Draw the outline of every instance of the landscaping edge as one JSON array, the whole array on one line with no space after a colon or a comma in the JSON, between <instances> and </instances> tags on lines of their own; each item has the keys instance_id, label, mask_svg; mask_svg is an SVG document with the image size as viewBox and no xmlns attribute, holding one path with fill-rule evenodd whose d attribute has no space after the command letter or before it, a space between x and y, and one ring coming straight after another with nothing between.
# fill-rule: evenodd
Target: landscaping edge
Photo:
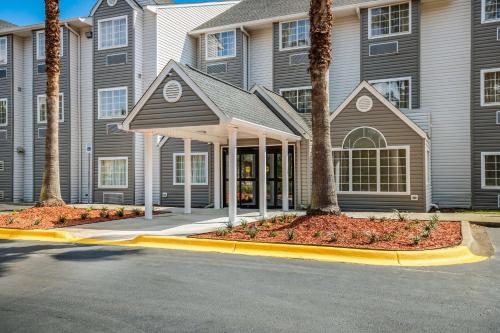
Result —
<instances>
[{"instance_id":1,"label":"landscaping edge","mask_svg":"<svg viewBox=\"0 0 500 333\"><path fill-rule=\"evenodd\" d=\"M311 260L387 266L437 266L454 265L480 262L489 258L473 254L473 248L474 240L470 230L469 222L462 222L462 245L441 249L410 251L402 251L376 250L304 245L248 242L216 240L163 236L139 236L130 240L107 240L88 238L74 238L69 232L52 230L32 230L0 229L0 239L56 242L80 244L159 248L167 249L232 254Z\"/></svg>"}]
</instances>

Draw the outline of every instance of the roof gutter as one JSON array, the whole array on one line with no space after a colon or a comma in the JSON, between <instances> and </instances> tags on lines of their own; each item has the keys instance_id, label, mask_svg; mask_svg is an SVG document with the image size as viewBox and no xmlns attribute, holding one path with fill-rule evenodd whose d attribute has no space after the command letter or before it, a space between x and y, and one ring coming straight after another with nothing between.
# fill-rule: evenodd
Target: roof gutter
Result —
<instances>
[{"instance_id":1,"label":"roof gutter","mask_svg":"<svg viewBox=\"0 0 500 333\"><path fill-rule=\"evenodd\" d=\"M45 23L38 23L38 24L23 26L17 26L8 28L1 30L0 29L0 34L3 34L20 32L36 30L44 29L45 27ZM63 26L67 26L70 24L78 23L82 23L89 26L92 26L92 21L90 18L86 17L79 17L77 18L72 18L64 20L61 20L60 23Z\"/></svg>"}]
</instances>

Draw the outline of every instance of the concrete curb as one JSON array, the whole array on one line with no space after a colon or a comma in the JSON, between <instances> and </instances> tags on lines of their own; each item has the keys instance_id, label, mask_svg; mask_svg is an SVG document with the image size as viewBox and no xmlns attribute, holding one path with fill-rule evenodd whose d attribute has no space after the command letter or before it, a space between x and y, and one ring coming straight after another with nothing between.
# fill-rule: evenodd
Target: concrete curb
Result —
<instances>
[{"instance_id":1,"label":"concrete curb","mask_svg":"<svg viewBox=\"0 0 500 333\"><path fill-rule=\"evenodd\" d=\"M488 257L476 255L465 245L442 249L417 251L398 251L372 250L300 245L228 241L162 236L139 236L130 240L106 240L87 238L75 238L65 231L41 230L30 230L0 229L0 239L56 242L80 244L157 248L203 252L212 252L232 254L311 260L387 266L438 266L462 264L479 262L488 259Z\"/></svg>"}]
</instances>

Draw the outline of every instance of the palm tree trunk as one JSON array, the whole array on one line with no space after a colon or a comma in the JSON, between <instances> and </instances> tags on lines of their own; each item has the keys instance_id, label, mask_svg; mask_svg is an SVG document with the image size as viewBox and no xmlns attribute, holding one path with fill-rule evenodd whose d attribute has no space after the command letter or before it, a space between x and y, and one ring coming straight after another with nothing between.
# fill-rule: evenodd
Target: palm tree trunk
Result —
<instances>
[{"instance_id":1,"label":"palm tree trunk","mask_svg":"<svg viewBox=\"0 0 500 333\"><path fill-rule=\"evenodd\" d=\"M313 134L312 155L312 182L311 205L308 211L310 215L340 214L340 209L338 203L334 176L333 161L330 133L329 86L329 69L331 62L331 48L333 21L333 0L310 0L310 36L311 44L309 57L310 61L310 73L312 85L312 130Z\"/></svg>"},{"instance_id":2,"label":"palm tree trunk","mask_svg":"<svg viewBox=\"0 0 500 333\"><path fill-rule=\"evenodd\" d=\"M46 16L45 25L45 46L47 81L46 97L47 107L47 126L45 146L45 159L42 184L39 201L39 206L60 206L65 204L61 197L60 184L59 157L59 142L58 138L59 130L59 87L60 65L60 38L59 5L59 0L45 0L45 12Z\"/></svg>"}]
</instances>

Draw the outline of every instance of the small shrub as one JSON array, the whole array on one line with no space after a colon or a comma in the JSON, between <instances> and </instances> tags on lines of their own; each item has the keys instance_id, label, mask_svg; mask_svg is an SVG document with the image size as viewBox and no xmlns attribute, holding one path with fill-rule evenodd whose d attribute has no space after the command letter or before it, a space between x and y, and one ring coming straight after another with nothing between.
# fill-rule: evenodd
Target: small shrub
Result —
<instances>
[{"instance_id":1,"label":"small shrub","mask_svg":"<svg viewBox=\"0 0 500 333\"><path fill-rule=\"evenodd\" d=\"M229 221L225 223L227 229L232 230L234 226L232 222L230 221Z\"/></svg>"},{"instance_id":2,"label":"small shrub","mask_svg":"<svg viewBox=\"0 0 500 333\"><path fill-rule=\"evenodd\" d=\"M284 224L287 222L287 217L284 213L283 215L281 215L278 217L276 218L278 219L279 223Z\"/></svg>"},{"instance_id":3,"label":"small shrub","mask_svg":"<svg viewBox=\"0 0 500 333\"><path fill-rule=\"evenodd\" d=\"M62 224L66 223L67 219L68 218L64 215L60 215L62 216L59 216L57 220L58 224Z\"/></svg>"},{"instance_id":4,"label":"small shrub","mask_svg":"<svg viewBox=\"0 0 500 333\"><path fill-rule=\"evenodd\" d=\"M80 214L80 219L83 220L87 220L89 217L89 213L85 212Z\"/></svg>"},{"instance_id":5,"label":"small shrub","mask_svg":"<svg viewBox=\"0 0 500 333\"><path fill-rule=\"evenodd\" d=\"M243 219L242 218L240 225L243 229L246 229L248 225L248 224L247 220Z\"/></svg>"},{"instance_id":6,"label":"small shrub","mask_svg":"<svg viewBox=\"0 0 500 333\"><path fill-rule=\"evenodd\" d=\"M322 236L322 231L318 230L313 234L313 237L318 238Z\"/></svg>"},{"instance_id":7,"label":"small shrub","mask_svg":"<svg viewBox=\"0 0 500 333\"><path fill-rule=\"evenodd\" d=\"M106 207L102 207L99 213L99 214L101 218L109 218L109 211Z\"/></svg>"},{"instance_id":8,"label":"small shrub","mask_svg":"<svg viewBox=\"0 0 500 333\"><path fill-rule=\"evenodd\" d=\"M372 222L376 221L376 217L372 215L373 216L369 216L368 219Z\"/></svg>"},{"instance_id":9,"label":"small shrub","mask_svg":"<svg viewBox=\"0 0 500 333\"><path fill-rule=\"evenodd\" d=\"M41 219L40 218L36 218L33 223L36 227L38 225L41 223Z\"/></svg>"},{"instance_id":10,"label":"small shrub","mask_svg":"<svg viewBox=\"0 0 500 333\"><path fill-rule=\"evenodd\" d=\"M287 237L289 241L293 240L294 239L296 234L295 229L289 229L287 232Z\"/></svg>"},{"instance_id":11,"label":"small shrub","mask_svg":"<svg viewBox=\"0 0 500 333\"><path fill-rule=\"evenodd\" d=\"M439 216L436 214L435 214L430 218L430 222L433 224L437 224L439 221Z\"/></svg>"},{"instance_id":12,"label":"small shrub","mask_svg":"<svg viewBox=\"0 0 500 333\"><path fill-rule=\"evenodd\" d=\"M125 209L122 207L118 208L115 211L115 215L119 217L123 217L125 214Z\"/></svg>"},{"instance_id":13,"label":"small shrub","mask_svg":"<svg viewBox=\"0 0 500 333\"><path fill-rule=\"evenodd\" d=\"M429 223L424 226L424 231L430 232L434 227L431 223Z\"/></svg>"},{"instance_id":14,"label":"small shrub","mask_svg":"<svg viewBox=\"0 0 500 333\"><path fill-rule=\"evenodd\" d=\"M258 230L256 227L253 227L247 230L247 235L249 235L252 239L256 237Z\"/></svg>"},{"instance_id":15,"label":"small shrub","mask_svg":"<svg viewBox=\"0 0 500 333\"><path fill-rule=\"evenodd\" d=\"M368 239L368 243L371 244L372 244L378 241L379 240L379 236L376 233L369 231L367 233L366 231L366 236Z\"/></svg>"},{"instance_id":16,"label":"small shrub","mask_svg":"<svg viewBox=\"0 0 500 333\"><path fill-rule=\"evenodd\" d=\"M215 230L217 231L215 232L217 236L221 237L222 236L226 236L229 232L229 230L228 229L224 227L221 227Z\"/></svg>"},{"instance_id":17,"label":"small shrub","mask_svg":"<svg viewBox=\"0 0 500 333\"><path fill-rule=\"evenodd\" d=\"M393 212L397 220L402 221L406 221L408 217L408 215L407 214L402 212L397 209L394 209Z\"/></svg>"},{"instance_id":18,"label":"small shrub","mask_svg":"<svg viewBox=\"0 0 500 333\"><path fill-rule=\"evenodd\" d=\"M141 215L142 211L142 210L138 208L134 208L133 211L133 213L137 216Z\"/></svg>"},{"instance_id":19,"label":"small shrub","mask_svg":"<svg viewBox=\"0 0 500 333\"><path fill-rule=\"evenodd\" d=\"M338 236L337 233L333 232L330 235L330 241L332 242L336 242L338 240Z\"/></svg>"},{"instance_id":20,"label":"small shrub","mask_svg":"<svg viewBox=\"0 0 500 333\"><path fill-rule=\"evenodd\" d=\"M418 245L420 242L421 238L418 236L410 236L409 238L413 245Z\"/></svg>"},{"instance_id":21,"label":"small shrub","mask_svg":"<svg viewBox=\"0 0 500 333\"><path fill-rule=\"evenodd\" d=\"M358 232L352 232L351 237L353 239L358 239L360 236Z\"/></svg>"},{"instance_id":22,"label":"small shrub","mask_svg":"<svg viewBox=\"0 0 500 333\"><path fill-rule=\"evenodd\" d=\"M272 226L272 222L271 224L268 220L266 223L265 221L262 225L262 227L267 228L271 228Z\"/></svg>"},{"instance_id":23,"label":"small shrub","mask_svg":"<svg viewBox=\"0 0 500 333\"><path fill-rule=\"evenodd\" d=\"M274 231L270 231L269 233L269 237L272 237L273 238L277 236L277 232L273 230Z\"/></svg>"},{"instance_id":24,"label":"small shrub","mask_svg":"<svg viewBox=\"0 0 500 333\"><path fill-rule=\"evenodd\" d=\"M95 209L91 208L93 207L89 207L85 209L86 211L90 213L91 212Z\"/></svg>"},{"instance_id":25,"label":"small shrub","mask_svg":"<svg viewBox=\"0 0 500 333\"><path fill-rule=\"evenodd\" d=\"M381 238L384 241L391 241L395 238L396 234L393 232L389 233L384 233Z\"/></svg>"},{"instance_id":26,"label":"small shrub","mask_svg":"<svg viewBox=\"0 0 500 333\"><path fill-rule=\"evenodd\" d=\"M382 222L386 221L388 219L384 216L383 216L379 218L379 221Z\"/></svg>"},{"instance_id":27,"label":"small shrub","mask_svg":"<svg viewBox=\"0 0 500 333\"><path fill-rule=\"evenodd\" d=\"M15 218L11 216L12 217L8 217L6 222L8 223L6 224L10 224L9 225L14 223L15 222Z\"/></svg>"},{"instance_id":28,"label":"small shrub","mask_svg":"<svg viewBox=\"0 0 500 333\"><path fill-rule=\"evenodd\" d=\"M423 238L427 238L429 237L431 232L429 231L431 230L423 230L421 234L422 239Z\"/></svg>"}]
</instances>

